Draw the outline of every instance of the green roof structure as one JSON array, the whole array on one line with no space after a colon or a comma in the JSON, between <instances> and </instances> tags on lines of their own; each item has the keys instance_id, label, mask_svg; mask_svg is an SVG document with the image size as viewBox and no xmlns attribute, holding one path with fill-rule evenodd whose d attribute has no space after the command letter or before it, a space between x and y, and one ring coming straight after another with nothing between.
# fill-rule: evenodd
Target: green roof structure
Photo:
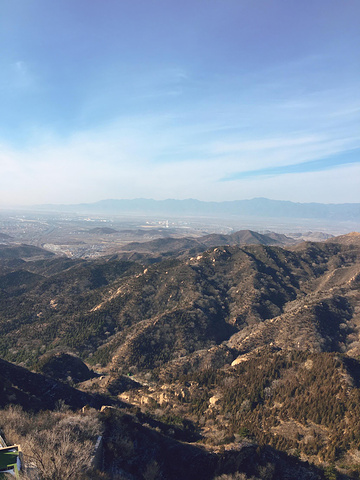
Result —
<instances>
[{"instance_id":1,"label":"green roof structure","mask_svg":"<svg viewBox=\"0 0 360 480\"><path fill-rule=\"evenodd\" d=\"M10 473L14 474L16 478L19 478L19 471L21 467L21 462L20 458L21 452L18 445L15 445L3 448L0 448L0 477L2 473Z\"/></svg>"}]
</instances>

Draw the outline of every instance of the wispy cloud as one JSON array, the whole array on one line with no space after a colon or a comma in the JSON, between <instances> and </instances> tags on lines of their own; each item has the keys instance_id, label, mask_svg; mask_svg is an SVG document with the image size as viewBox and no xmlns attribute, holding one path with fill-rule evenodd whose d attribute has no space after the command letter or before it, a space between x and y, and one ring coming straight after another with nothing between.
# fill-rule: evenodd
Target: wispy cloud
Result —
<instances>
[{"instance_id":1,"label":"wispy cloud","mask_svg":"<svg viewBox=\"0 0 360 480\"><path fill-rule=\"evenodd\" d=\"M204 157L204 153L197 143L192 152L189 144L179 144L178 131L168 126L165 118L145 116L128 122L117 122L105 129L79 132L66 140L49 135L44 136L44 141L40 144L20 150L2 144L0 160L0 205L38 203L72 203L89 202L106 198L133 198L141 196L160 199L193 197L205 200L218 200L255 197L260 195L275 198L285 198L296 201L354 201L358 195L359 164L344 164L334 159L331 170L320 171L321 162L314 162L310 169L308 164L286 168L281 175L275 171L260 174L227 178L227 182L218 180L227 176L227 172L236 171L236 162L232 157L221 159L216 155ZM156 161L161 151L170 153L177 147L178 155L169 162ZM307 185L306 192L298 186L302 184ZM267 141L271 148L276 144L272 141ZM262 155L268 151L260 150ZM287 142L281 142L282 147Z\"/></svg>"},{"instance_id":2,"label":"wispy cloud","mask_svg":"<svg viewBox=\"0 0 360 480\"><path fill-rule=\"evenodd\" d=\"M360 163L360 147L359 149L351 150L331 157L323 158L311 161L275 167L269 167L256 170L249 170L232 174L221 179L221 181L232 181L241 179L245 179L263 176L275 176L289 174L316 172L328 170L341 166L356 163Z\"/></svg>"},{"instance_id":3,"label":"wispy cloud","mask_svg":"<svg viewBox=\"0 0 360 480\"><path fill-rule=\"evenodd\" d=\"M192 197L207 200L233 199L265 196L303 201L325 201L336 193L335 201L360 201L355 179L346 177L357 173L360 136L356 121L360 115L355 91L343 89L301 90L286 77L270 78L266 85L260 71L243 85L240 77L223 79L219 74L216 89L193 72L177 67L168 67L142 77L137 74L126 80L136 79L127 99L115 81L109 91L94 84L86 91L76 120L61 134L55 123L46 131L46 121L31 124L31 140L24 146L4 141L0 161L0 202L5 203L73 203L98 200L102 198L130 198L145 196L161 199L171 197L181 198ZM145 95L155 98L153 102L142 102ZM181 92L181 97L168 95L172 90ZM196 95L189 95L188 88L196 88ZM114 104L110 116L105 106ZM298 189L303 181L310 188ZM26 67L21 62L16 68L20 70ZM343 184L337 187L340 178Z\"/></svg>"}]
</instances>

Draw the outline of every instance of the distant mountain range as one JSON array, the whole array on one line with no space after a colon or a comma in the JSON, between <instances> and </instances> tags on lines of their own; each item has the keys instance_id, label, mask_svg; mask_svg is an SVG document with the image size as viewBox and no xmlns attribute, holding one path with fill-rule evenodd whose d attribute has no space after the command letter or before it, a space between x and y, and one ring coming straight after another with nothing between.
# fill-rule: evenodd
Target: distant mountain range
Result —
<instances>
[{"instance_id":1,"label":"distant mountain range","mask_svg":"<svg viewBox=\"0 0 360 480\"><path fill-rule=\"evenodd\" d=\"M281 201L262 198L255 198L250 200L244 200L217 202L208 202L191 199L181 200L169 199L165 200L141 199L104 200L94 203L67 205L56 205L52 204L32 206L37 209L52 211L97 214L117 214L191 216L244 216L322 219L342 221L360 221L360 203L332 204L310 203L296 203L288 201Z\"/></svg>"}]
</instances>

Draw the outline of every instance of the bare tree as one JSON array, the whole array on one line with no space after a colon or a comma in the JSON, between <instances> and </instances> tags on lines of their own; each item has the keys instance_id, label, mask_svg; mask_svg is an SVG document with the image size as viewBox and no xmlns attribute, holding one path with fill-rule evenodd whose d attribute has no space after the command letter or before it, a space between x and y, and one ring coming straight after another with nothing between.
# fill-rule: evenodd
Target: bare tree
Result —
<instances>
[{"instance_id":1,"label":"bare tree","mask_svg":"<svg viewBox=\"0 0 360 480\"><path fill-rule=\"evenodd\" d=\"M25 463L30 463L35 466L36 478L40 480L79 480L90 475L92 458L96 439L101 432L101 424L95 414L83 415L75 414L69 411L55 412L44 412L37 415L30 415L17 408L10 409L0 412L0 422L6 436L16 443L20 443L24 455ZM24 474L23 479L35 477L30 471Z\"/></svg>"},{"instance_id":2,"label":"bare tree","mask_svg":"<svg viewBox=\"0 0 360 480\"><path fill-rule=\"evenodd\" d=\"M24 453L36 466L42 480L69 480L77 478L79 474L90 468L92 452L94 445L90 440L86 440L80 443L73 430L69 424L64 426L58 426L52 430L45 430L33 433L27 436Z\"/></svg>"}]
</instances>

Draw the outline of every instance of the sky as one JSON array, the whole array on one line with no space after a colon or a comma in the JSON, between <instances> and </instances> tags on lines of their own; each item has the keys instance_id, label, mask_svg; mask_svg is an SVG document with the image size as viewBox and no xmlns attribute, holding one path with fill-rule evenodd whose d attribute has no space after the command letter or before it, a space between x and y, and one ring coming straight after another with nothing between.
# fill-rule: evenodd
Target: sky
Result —
<instances>
[{"instance_id":1,"label":"sky","mask_svg":"<svg viewBox=\"0 0 360 480\"><path fill-rule=\"evenodd\" d=\"M0 0L0 207L53 203L88 203L111 198L196 199L208 201L238 200L259 197L300 202L347 203L360 201L360 1L354 0L205 0Z\"/></svg>"}]
</instances>

